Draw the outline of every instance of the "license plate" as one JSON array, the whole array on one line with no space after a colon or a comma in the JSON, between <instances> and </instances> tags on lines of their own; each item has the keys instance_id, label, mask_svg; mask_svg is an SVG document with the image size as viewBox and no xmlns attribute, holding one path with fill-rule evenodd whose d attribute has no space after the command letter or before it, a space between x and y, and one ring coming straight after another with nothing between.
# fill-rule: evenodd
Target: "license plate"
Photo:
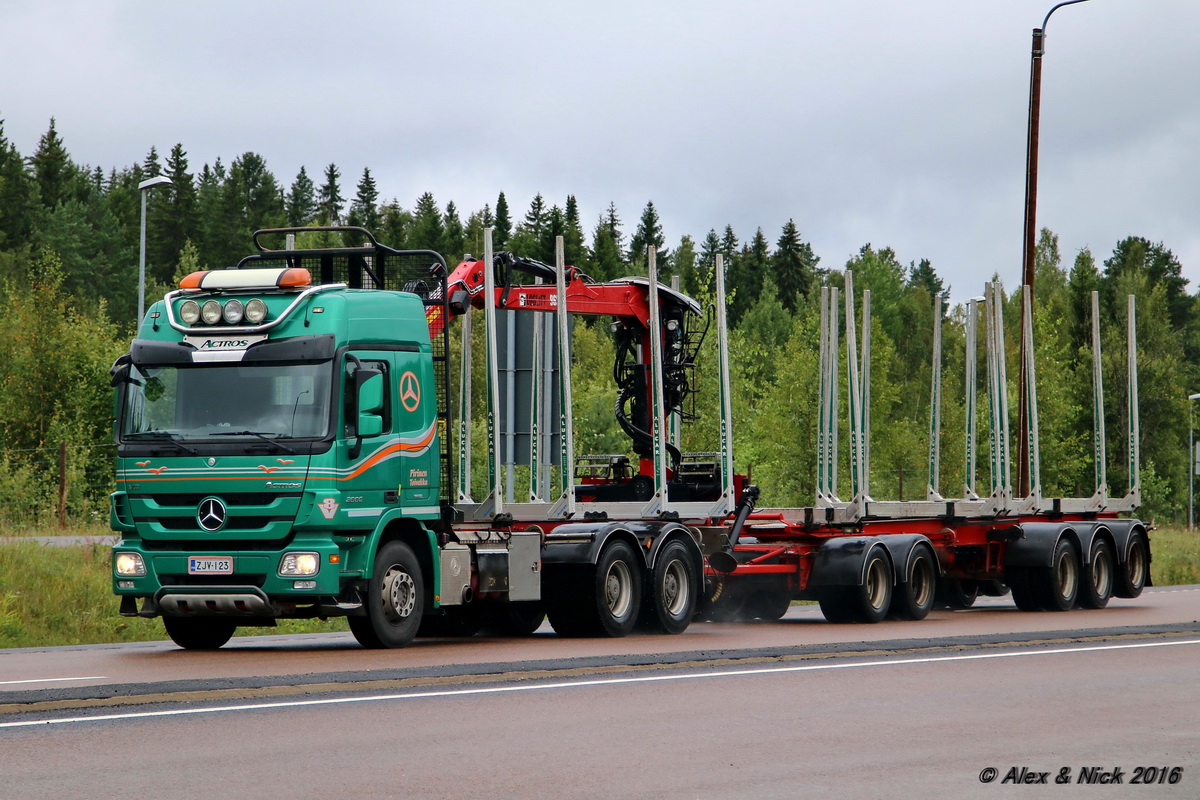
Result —
<instances>
[{"instance_id":1,"label":"license plate","mask_svg":"<svg viewBox=\"0 0 1200 800\"><path fill-rule=\"evenodd\" d=\"M188 557L188 574L197 575L222 574L233 574L233 557Z\"/></svg>"}]
</instances>

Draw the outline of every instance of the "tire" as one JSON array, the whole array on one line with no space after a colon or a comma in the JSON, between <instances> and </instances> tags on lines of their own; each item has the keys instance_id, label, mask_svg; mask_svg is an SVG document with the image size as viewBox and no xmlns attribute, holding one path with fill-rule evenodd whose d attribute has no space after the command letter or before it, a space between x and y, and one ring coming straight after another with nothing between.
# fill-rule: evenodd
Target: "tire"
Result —
<instances>
[{"instance_id":1,"label":"tire","mask_svg":"<svg viewBox=\"0 0 1200 800\"><path fill-rule=\"evenodd\" d=\"M183 617L163 616L163 622L167 633L173 642L183 649L194 650L213 650L218 649L228 642L237 627L235 622L227 619L208 617Z\"/></svg>"},{"instance_id":2,"label":"tire","mask_svg":"<svg viewBox=\"0 0 1200 800\"><path fill-rule=\"evenodd\" d=\"M747 597L740 583L735 583L728 579L722 578L716 585L716 589L711 597L701 603L698 615L701 620L714 622L732 622L741 621L746 618Z\"/></svg>"},{"instance_id":3,"label":"tire","mask_svg":"<svg viewBox=\"0 0 1200 800\"><path fill-rule=\"evenodd\" d=\"M1116 571L1113 550L1107 541L1096 537L1092 547L1090 563L1083 567L1078 602L1083 608L1100 609L1106 606L1113 592Z\"/></svg>"},{"instance_id":4,"label":"tire","mask_svg":"<svg viewBox=\"0 0 1200 800\"><path fill-rule=\"evenodd\" d=\"M938 582L936 596L936 604L940 607L955 610L964 610L973 606L979 594L979 585L977 581L960 579L945 579Z\"/></svg>"},{"instance_id":5,"label":"tire","mask_svg":"<svg viewBox=\"0 0 1200 800\"><path fill-rule=\"evenodd\" d=\"M565 637L583 636L585 632L581 609L588 601L585 590L591 574L591 568L571 565L548 568L544 573L543 584L547 618L556 634Z\"/></svg>"},{"instance_id":6,"label":"tire","mask_svg":"<svg viewBox=\"0 0 1200 800\"><path fill-rule=\"evenodd\" d=\"M766 622L776 622L786 614L791 605L791 593L786 579L770 580L761 581L748 590L744 604L744 616L749 619L756 619Z\"/></svg>"},{"instance_id":7,"label":"tire","mask_svg":"<svg viewBox=\"0 0 1200 800\"><path fill-rule=\"evenodd\" d=\"M452 606L423 616L416 635L422 637L466 638L475 636L483 626L483 617L480 609L475 606Z\"/></svg>"},{"instance_id":8,"label":"tire","mask_svg":"<svg viewBox=\"0 0 1200 800\"><path fill-rule=\"evenodd\" d=\"M1019 610L1027 612L1043 611L1039 598L1033 590L1028 568L1021 568L1010 568L1006 573L1006 582L1009 586L1014 602Z\"/></svg>"},{"instance_id":9,"label":"tire","mask_svg":"<svg viewBox=\"0 0 1200 800\"><path fill-rule=\"evenodd\" d=\"M1042 608L1049 611L1068 611L1074 606L1080 587L1080 562L1075 544L1070 539L1060 538L1055 547L1050 567L1031 569L1029 576L1031 587Z\"/></svg>"},{"instance_id":10,"label":"tire","mask_svg":"<svg viewBox=\"0 0 1200 800\"><path fill-rule=\"evenodd\" d=\"M818 596L820 608L828 621L836 623L877 623L885 618L890 608L894 582L889 561L878 546L870 551L864 564L864 579L862 585L823 587Z\"/></svg>"},{"instance_id":11,"label":"tire","mask_svg":"<svg viewBox=\"0 0 1200 800\"><path fill-rule=\"evenodd\" d=\"M888 615L896 619L913 620L921 620L927 616L934 605L937 587L937 570L933 556L925 546L919 546L913 551L909 562L907 580L896 585Z\"/></svg>"},{"instance_id":12,"label":"tire","mask_svg":"<svg viewBox=\"0 0 1200 800\"><path fill-rule=\"evenodd\" d=\"M1127 547L1127 556L1125 560L1115 572L1114 595L1121 598L1135 598L1140 595L1150 576L1150 552L1147 538L1143 533L1137 532L1130 535Z\"/></svg>"},{"instance_id":13,"label":"tire","mask_svg":"<svg viewBox=\"0 0 1200 800\"><path fill-rule=\"evenodd\" d=\"M399 648L408 645L416 635L421 622L425 604L424 577L417 559L411 548L405 543L393 540L383 545L377 553L371 579L366 592L366 616L349 618L351 630L360 644L368 648Z\"/></svg>"},{"instance_id":14,"label":"tire","mask_svg":"<svg viewBox=\"0 0 1200 800\"><path fill-rule=\"evenodd\" d=\"M521 601L515 602L495 603L485 608L483 616L483 628L485 632L505 636L523 637L531 635L539 629L547 617L542 601Z\"/></svg>"},{"instance_id":15,"label":"tire","mask_svg":"<svg viewBox=\"0 0 1200 800\"><path fill-rule=\"evenodd\" d=\"M547 608L551 623L557 634L568 636L605 636L615 638L628 635L637 623L641 602L643 580L637 554L631 545L622 540L609 542L601 552L596 564L580 569L561 571L561 581L555 593L557 599Z\"/></svg>"},{"instance_id":16,"label":"tire","mask_svg":"<svg viewBox=\"0 0 1200 800\"><path fill-rule=\"evenodd\" d=\"M682 541L676 539L665 544L657 556L654 568L648 574L648 584L638 626L657 632L673 635L681 633L689 626L696 609L701 574L692 552Z\"/></svg>"},{"instance_id":17,"label":"tire","mask_svg":"<svg viewBox=\"0 0 1200 800\"><path fill-rule=\"evenodd\" d=\"M978 582L978 586L979 594L994 597L1002 597L1008 595L1010 590L1008 584L1001 580L983 580Z\"/></svg>"}]
</instances>

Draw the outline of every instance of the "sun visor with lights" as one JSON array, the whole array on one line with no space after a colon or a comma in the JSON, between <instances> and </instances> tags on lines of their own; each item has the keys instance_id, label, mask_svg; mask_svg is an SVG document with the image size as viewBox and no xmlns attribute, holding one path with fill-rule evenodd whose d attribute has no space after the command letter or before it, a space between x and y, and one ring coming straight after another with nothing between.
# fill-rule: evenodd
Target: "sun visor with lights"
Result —
<instances>
[{"instance_id":1,"label":"sun visor with lights","mask_svg":"<svg viewBox=\"0 0 1200 800\"><path fill-rule=\"evenodd\" d=\"M270 268L268 269L235 269L200 271L191 273L181 280L179 288L187 290L231 290L277 288L303 288L312 285L311 273L305 268Z\"/></svg>"},{"instance_id":2,"label":"sun visor with lights","mask_svg":"<svg viewBox=\"0 0 1200 800\"><path fill-rule=\"evenodd\" d=\"M172 342L142 339L134 339L131 345L130 355L134 364L140 367L145 366L161 366L186 363L190 364L193 360L192 355L196 349L193 345L183 342Z\"/></svg>"}]
</instances>

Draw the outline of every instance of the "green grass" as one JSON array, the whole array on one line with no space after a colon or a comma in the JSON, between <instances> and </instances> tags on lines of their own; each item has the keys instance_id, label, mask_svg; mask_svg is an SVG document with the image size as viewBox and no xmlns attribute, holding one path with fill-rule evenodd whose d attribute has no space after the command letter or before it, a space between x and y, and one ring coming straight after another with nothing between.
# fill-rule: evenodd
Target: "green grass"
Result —
<instances>
[{"instance_id":1,"label":"green grass","mask_svg":"<svg viewBox=\"0 0 1200 800\"><path fill-rule=\"evenodd\" d=\"M160 619L125 618L118 614L119 599L112 593L110 571L111 548L103 545L45 546L34 540L0 542L0 648L28 647L160 640L167 638ZM326 622L315 620L282 620L276 628L239 628L239 635L348 631L344 618ZM66 535L101 538L110 534L107 528L96 527L65 531ZM59 533L58 529L22 530L23 536L51 536Z\"/></svg>"},{"instance_id":2,"label":"green grass","mask_svg":"<svg viewBox=\"0 0 1200 800\"><path fill-rule=\"evenodd\" d=\"M110 548L100 545L49 547L32 540L0 543L0 648L25 647L160 640L166 638L160 619L125 618L118 615L118 599L111 593ZM1153 584L1158 586L1200 583L1200 533L1174 529L1160 529L1151 533ZM240 628L241 635L347 631L344 618L323 622L316 620L284 620L275 628ZM66 535L100 538L110 534L105 527L95 526L65 531ZM25 537L59 535L58 529L30 529L22 532Z\"/></svg>"}]
</instances>

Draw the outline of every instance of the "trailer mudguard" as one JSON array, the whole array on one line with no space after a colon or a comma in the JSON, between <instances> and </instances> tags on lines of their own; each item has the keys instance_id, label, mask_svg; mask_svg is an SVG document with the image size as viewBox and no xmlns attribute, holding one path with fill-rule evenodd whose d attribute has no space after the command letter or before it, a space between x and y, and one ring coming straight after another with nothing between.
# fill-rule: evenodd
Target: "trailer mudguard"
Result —
<instances>
[{"instance_id":1,"label":"trailer mudguard","mask_svg":"<svg viewBox=\"0 0 1200 800\"><path fill-rule=\"evenodd\" d=\"M1149 536L1143 523L1135 519L1115 519L1103 521L1103 525L1110 531L1117 559L1119 565L1123 565L1128 561L1130 541L1133 535L1137 533L1144 537L1148 544ZM1147 557L1152 560L1152 551L1147 547ZM1153 585L1150 581L1150 575L1147 574L1147 586Z\"/></svg>"},{"instance_id":2,"label":"trailer mudguard","mask_svg":"<svg viewBox=\"0 0 1200 800\"><path fill-rule=\"evenodd\" d=\"M1092 562L1092 552L1095 540L1099 538L1108 542L1113 549L1114 557L1120 562L1119 550L1113 533L1105 521L1098 521L1094 522L1078 522L1072 523L1072 527L1077 534L1082 561L1087 566Z\"/></svg>"},{"instance_id":3,"label":"trailer mudguard","mask_svg":"<svg viewBox=\"0 0 1200 800\"><path fill-rule=\"evenodd\" d=\"M898 534L878 537L889 551L894 567L896 583L907 583L910 574L912 558L918 548L925 548L933 560L939 577L943 574L942 567L931 542L926 536L919 534Z\"/></svg>"},{"instance_id":4,"label":"trailer mudguard","mask_svg":"<svg viewBox=\"0 0 1200 800\"><path fill-rule=\"evenodd\" d=\"M1043 522L1028 522L1020 525L1022 537L1008 543L1005 552L1005 567L1051 567L1053 563L1053 555L1060 539L1067 536L1082 550L1080 537L1072 524ZM1089 532L1088 544L1091 541Z\"/></svg>"},{"instance_id":5,"label":"trailer mudguard","mask_svg":"<svg viewBox=\"0 0 1200 800\"><path fill-rule=\"evenodd\" d=\"M877 549L882 550L892 565L893 576L896 572L895 562L889 549L883 544L883 540L890 537L859 536L855 537L838 538L827 540L818 550L809 582L809 587L828 586L862 586L865 580L865 568L868 554Z\"/></svg>"}]
</instances>

